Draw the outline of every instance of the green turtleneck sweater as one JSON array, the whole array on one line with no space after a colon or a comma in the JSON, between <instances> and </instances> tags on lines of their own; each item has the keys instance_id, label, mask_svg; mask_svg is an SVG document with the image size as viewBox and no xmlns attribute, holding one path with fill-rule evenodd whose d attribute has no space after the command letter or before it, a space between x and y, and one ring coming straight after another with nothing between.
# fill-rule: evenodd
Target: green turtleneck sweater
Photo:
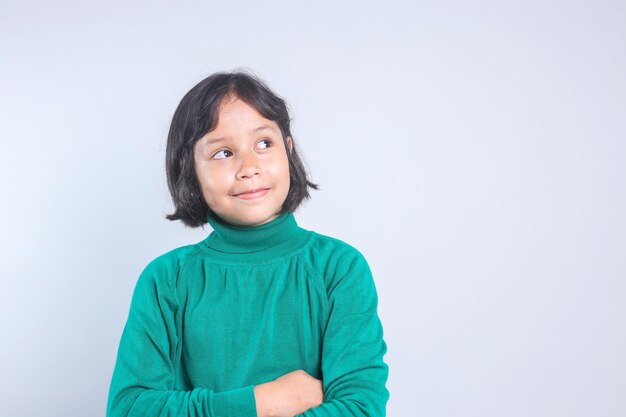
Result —
<instances>
[{"instance_id":1,"label":"green turtleneck sweater","mask_svg":"<svg viewBox=\"0 0 626 417\"><path fill-rule=\"evenodd\" d=\"M214 230L204 241L175 249L158 257L148 264L139 277L133 294L128 318L122 334L107 404L107 417L135 416L257 417L253 387L295 370L302 369L323 382L324 402L300 415L305 417L384 416L389 393L386 387L388 367L382 359L387 349L377 311L377 294L371 272L365 259L355 248L339 240L298 227L293 213L286 213L263 225L251 227L236 227L211 216L207 219Z\"/></svg>"}]
</instances>

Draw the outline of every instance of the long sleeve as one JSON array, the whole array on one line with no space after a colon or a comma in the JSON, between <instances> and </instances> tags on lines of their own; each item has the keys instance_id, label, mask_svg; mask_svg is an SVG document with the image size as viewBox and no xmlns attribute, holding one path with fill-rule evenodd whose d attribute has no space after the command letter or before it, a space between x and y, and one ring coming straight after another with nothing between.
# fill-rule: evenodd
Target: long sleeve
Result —
<instances>
[{"instance_id":1,"label":"long sleeve","mask_svg":"<svg viewBox=\"0 0 626 417\"><path fill-rule=\"evenodd\" d=\"M385 385L388 378L388 367L382 359L388 348L383 338L383 329L377 313L378 298L371 271L364 257L356 250L338 262L335 273L325 279L330 312L322 344L322 365L324 401L320 406L308 410L299 417L335 417L339 416L370 417L383 417L386 413L386 404L390 395Z\"/></svg>"},{"instance_id":2,"label":"long sleeve","mask_svg":"<svg viewBox=\"0 0 626 417\"><path fill-rule=\"evenodd\" d=\"M134 291L128 318L122 334L116 363L111 383L107 407L107 417L155 417L159 416L184 417L257 417L253 385L227 391L215 392L203 387L196 387L189 391L175 390L175 370L180 353L180 346L177 326L178 302L175 289L175 279L178 267L178 260L163 256L154 260L144 270L139 278Z\"/></svg>"}]
</instances>

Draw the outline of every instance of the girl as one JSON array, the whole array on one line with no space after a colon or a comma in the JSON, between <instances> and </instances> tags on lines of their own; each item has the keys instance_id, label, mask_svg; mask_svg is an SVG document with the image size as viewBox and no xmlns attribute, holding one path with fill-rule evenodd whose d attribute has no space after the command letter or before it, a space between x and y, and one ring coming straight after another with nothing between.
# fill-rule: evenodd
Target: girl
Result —
<instances>
[{"instance_id":1,"label":"girl","mask_svg":"<svg viewBox=\"0 0 626 417\"><path fill-rule=\"evenodd\" d=\"M355 248L339 240L298 227L293 213L316 185L308 179L290 130L290 119L285 102L256 77L244 72L214 73L190 90L182 99L173 117L166 150L166 172L175 212L165 217L194 228L209 223L213 230L205 240L164 253L148 264L137 281L119 348L108 399L107 416L294 417L384 416L389 393L386 387L388 367L382 359L387 349L377 311L377 292L366 260Z\"/></svg>"}]
</instances>

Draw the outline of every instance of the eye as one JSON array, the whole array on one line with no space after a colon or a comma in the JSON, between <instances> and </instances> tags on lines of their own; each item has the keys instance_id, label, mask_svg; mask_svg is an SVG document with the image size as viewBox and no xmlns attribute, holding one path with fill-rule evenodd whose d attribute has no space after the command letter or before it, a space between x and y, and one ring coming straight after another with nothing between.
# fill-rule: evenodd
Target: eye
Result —
<instances>
[{"instance_id":1,"label":"eye","mask_svg":"<svg viewBox=\"0 0 626 417\"><path fill-rule=\"evenodd\" d=\"M233 154L232 153L232 152L226 149L222 149L215 153L212 158L215 159L224 159Z\"/></svg>"},{"instance_id":2,"label":"eye","mask_svg":"<svg viewBox=\"0 0 626 417\"><path fill-rule=\"evenodd\" d=\"M262 150L263 149L270 148L268 147L272 146L272 141L269 139L261 139L263 140L259 141L259 144L261 144L265 143L267 145L261 145Z\"/></svg>"}]
</instances>

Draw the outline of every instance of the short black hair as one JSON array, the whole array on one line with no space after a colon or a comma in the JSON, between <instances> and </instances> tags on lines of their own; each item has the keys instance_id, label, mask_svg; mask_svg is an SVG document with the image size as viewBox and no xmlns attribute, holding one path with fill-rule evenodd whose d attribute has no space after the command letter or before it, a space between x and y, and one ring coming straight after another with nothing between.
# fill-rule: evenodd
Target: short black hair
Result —
<instances>
[{"instance_id":1,"label":"short black hair","mask_svg":"<svg viewBox=\"0 0 626 417\"><path fill-rule=\"evenodd\" d=\"M187 226L193 228L206 224L209 213L213 214L203 196L195 170L194 153L194 146L198 140L217 126L219 106L226 98L234 96L256 109L263 117L276 122L280 129L287 150L290 178L290 188L279 214L295 211L305 198L310 198L308 187L318 190L319 186L308 179L306 170L296 148L290 129L291 118L285 101L277 95L261 80L253 73L243 70L229 72L217 72L207 77L191 89L182 99L173 116L168 135L165 161L168 187L175 209L174 213L164 216L169 220L180 220ZM290 152L287 143L287 137L292 137L292 147Z\"/></svg>"}]
</instances>

